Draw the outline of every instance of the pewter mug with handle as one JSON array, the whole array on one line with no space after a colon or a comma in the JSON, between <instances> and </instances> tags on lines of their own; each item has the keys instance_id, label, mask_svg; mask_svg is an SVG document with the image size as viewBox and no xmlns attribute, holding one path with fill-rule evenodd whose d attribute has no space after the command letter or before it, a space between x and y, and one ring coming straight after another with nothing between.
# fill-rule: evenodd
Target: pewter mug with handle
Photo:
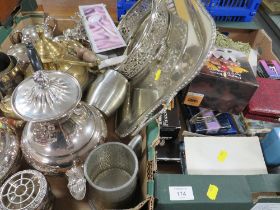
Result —
<instances>
[{"instance_id":1,"label":"pewter mug with handle","mask_svg":"<svg viewBox=\"0 0 280 210\"><path fill-rule=\"evenodd\" d=\"M134 151L128 146L122 143L116 142L109 142L97 147L97 148L90 153L84 165L84 173L89 185L88 190L88 197L90 205L97 210L107 208L126 208L130 202L133 194L136 190L139 167L137 157ZM137 137L133 138L136 142L129 144L136 149L142 139Z\"/></svg>"}]
</instances>

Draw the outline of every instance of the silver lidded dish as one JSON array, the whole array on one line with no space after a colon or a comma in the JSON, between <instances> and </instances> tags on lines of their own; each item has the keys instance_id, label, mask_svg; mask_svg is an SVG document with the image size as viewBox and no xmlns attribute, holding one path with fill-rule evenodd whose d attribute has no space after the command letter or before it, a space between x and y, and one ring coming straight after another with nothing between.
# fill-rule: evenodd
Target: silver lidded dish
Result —
<instances>
[{"instance_id":1,"label":"silver lidded dish","mask_svg":"<svg viewBox=\"0 0 280 210\"><path fill-rule=\"evenodd\" d=\"M44 176L40 172L33 170L25 170L17 173L12 176L4 183L0 189L0 210L15 210L13 209L21 210L38 210L36 209L45 210L52 210L53 206L54 197L46 180Z\"/></svg>"},{"instance_id":2,"label":"silver lidded dish","mask_svg":"<svg viewBox=\"0 0 280 210\"><path fill-rule=\"evenodd\" d=\"M95 108L91 107L80 101L82 95L80 86L77 80L72 76L66 73L55 71L46 71L42 70L42 64L39 59L33 44L27 44L29 56L35 72L33 76L26 79L16 88L12 96L12 108L21 118L27 121L22 134L21 148L24 156L28 163L38 170L45 174L52 175L62 174L67 172L71 175L70 171L77 172L69 169L76 168L82 164L86 158L88 153L101 143L102 143L107 135L107 128L102 114Z\"/></svg>"}]
</instances>

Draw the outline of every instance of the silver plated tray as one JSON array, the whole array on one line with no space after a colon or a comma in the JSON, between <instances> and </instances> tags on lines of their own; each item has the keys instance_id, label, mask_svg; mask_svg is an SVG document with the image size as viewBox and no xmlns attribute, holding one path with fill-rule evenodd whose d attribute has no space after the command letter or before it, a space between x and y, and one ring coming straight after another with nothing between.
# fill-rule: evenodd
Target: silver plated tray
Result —
<instances>
[{"instance_id":1,"label":"silver plated tray","mask_svg":"<svg viewBox=\"0 0 280 210\"><path fill-rule=\"evenodd\" d=\"M122 107L119 111L116 126L116 132L122 137L136 134L146 125L160 114L181 89L191 82L194 77L199 73L205 61L210 54L216 35L216 29L214 21L204 8L200 2L192 0L169 0L167 1L155 0L153 4L163 4L168 9L169 15L169 28L164 38L164 50L161 49L160 56L155 56L140 74L132 78L130 82L130 90ZM143 39L138 39L139 43L134 44L135 46L140 45ZM153 12L159 12L153 9L150 16L153 16ZM162 16L154 16L158 18L162 18ZM144 21L142 24L150 24ZM157 30L152 33L157 33Z\"/></svg>"}]
</instances>

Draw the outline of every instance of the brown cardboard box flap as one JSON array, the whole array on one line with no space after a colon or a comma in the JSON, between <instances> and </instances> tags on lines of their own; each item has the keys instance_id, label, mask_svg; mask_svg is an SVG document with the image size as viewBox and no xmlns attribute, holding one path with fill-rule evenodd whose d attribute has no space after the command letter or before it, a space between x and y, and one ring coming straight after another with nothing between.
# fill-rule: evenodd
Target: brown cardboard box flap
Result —
<instances>
[{"instance_id":1,"label":"brown cardboard box flap","mask_svg":"<svg viewBox=\"0 0 280 210\"><path fill-rule=\"evenodd\" d=\"M268 60L279 60L272 50L272 41L271 39L265 31L266 30L261 29L257 30L234 29L233 29L222 28L218 30L222 32L227 32L229 33L229 37L233 39L235 41L240 41L245 43L249 43L253 49L257 50L261 59Z\"/></svg>"}]
</instances>

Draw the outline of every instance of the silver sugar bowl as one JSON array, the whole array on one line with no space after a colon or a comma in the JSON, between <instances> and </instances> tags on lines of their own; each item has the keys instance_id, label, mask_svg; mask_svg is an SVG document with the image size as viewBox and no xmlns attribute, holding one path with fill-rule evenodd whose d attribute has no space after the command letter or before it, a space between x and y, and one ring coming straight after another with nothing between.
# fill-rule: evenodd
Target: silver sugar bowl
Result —
<instances>
[{"instance_id":1,"label":"silver sugar bowl","mask_svg":"<svg viewBox=\"0 0 280 210\"><path fill-rule=\"evenodd\" d=\"M80 102L82 94L80 86L77 80L72 76L66 73L55 71L43 71L41 70L34 73L33 77L26 78L15 90L12 96L12 108L21 118L27 121L22 134L21 148L24 156L28 163L38 170L49 175L68 174L70 193L77 199L83 199L85 193L86 181L81 173L79 168L83 163L90 151L103 142L107 135L107 128L105 122L101 113L95 108ZM73 178L75 181L78 175L80 179L76 182L73 182ZM32 65L35 70L36 66Z\"/></svg>"}]
</instances>

